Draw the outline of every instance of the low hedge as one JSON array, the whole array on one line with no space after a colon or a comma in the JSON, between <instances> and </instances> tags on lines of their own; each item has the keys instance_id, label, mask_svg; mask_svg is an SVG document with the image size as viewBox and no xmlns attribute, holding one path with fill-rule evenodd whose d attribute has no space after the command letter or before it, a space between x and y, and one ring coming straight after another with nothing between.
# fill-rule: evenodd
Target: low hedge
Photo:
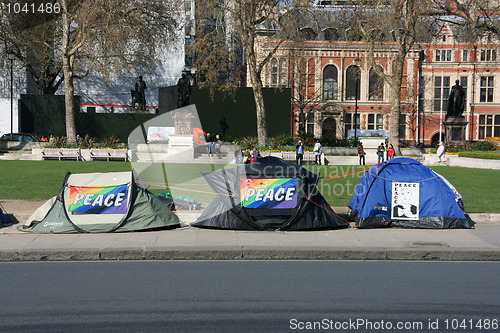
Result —
<instances>
[{"instance_id":1,"label":"low hedge","mask_svg":"<svg viewBox=\"0 0 500 333\"><path fill-rule=\"evenodd\" d=\"M460 157L478 158L483 159L499 159L500 161L500 154L481 153L473 152L459 152L458 155Z\"/></svg>"}]
</instances>

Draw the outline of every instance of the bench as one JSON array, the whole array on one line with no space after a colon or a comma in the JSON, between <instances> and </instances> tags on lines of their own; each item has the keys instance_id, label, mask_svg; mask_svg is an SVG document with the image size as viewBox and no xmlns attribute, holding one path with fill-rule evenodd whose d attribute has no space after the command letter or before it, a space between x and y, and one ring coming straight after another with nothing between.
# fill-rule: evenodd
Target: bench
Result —
<instances>
[{"instance_id":1,"label":"bench","mask_svg":"<svg viewBox=\"0 0 500 333\"><path fill-rule=\"evenodd\" d=\"M283 160L290 161L296 161L296 152L281 152L281 157ZM315 153L313 152L304 152L303 155L303 162L315 162L316 158L315 157Z\"/></svg>"},{"instance_id":2,"label":"bench","mask_svg":"<svg viewBox=\"0 0 500 333\"><path fill-rule=\"evenodd\" d=\"M111 149L107 148L109 149L91 149L90 152L90 156L91 160L104 160L108 161L115 160L119 160L128 161L128 151L123 149Z\"/></svg>"},{"instance_id":3,"label":"bench","mask_svg":"<svg viewBox=\"0 0 500 333\"><path fill-rule=\"evenodd\" d=\"M79 148L71 148L67 149L59 148L45 148L43 149L42 150L42 156L44 160L49 159L56 159L60 161L60 160L67 159L74 159L78 161L81 160L81 153Z\"/></svg>"}]
</instances>

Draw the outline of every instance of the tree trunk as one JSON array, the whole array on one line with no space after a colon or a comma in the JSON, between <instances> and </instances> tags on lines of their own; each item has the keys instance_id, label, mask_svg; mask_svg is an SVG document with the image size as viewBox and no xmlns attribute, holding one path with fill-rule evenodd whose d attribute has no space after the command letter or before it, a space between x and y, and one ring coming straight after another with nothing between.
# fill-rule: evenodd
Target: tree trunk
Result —
<instances>
[{"instance_id":1,"label":"tree trunk","mask_svg":"<svg viewBox=\"0 0 500 333\"><path fill-rule=\"evenodd\" d=\"M65 80L65 101L66 131L67 141L70 143L76 143L76 127L75 123L74 100L74 90L71 61L70 57L65 55L63 61L63 65Z\"/></svg>"},{"instance_id":2,"label":"tree trunk","mask_svg":"<svg viewBox=\"0 0 500 333\"><path fill-rule=\"evenodd\" d=\"M70 34L70 24L67 11L67 5L66 1L62 1L63 17L62 16L63 32L62 41L63 65L65 93L65 101L66 131L67 141L70 143L76 143L76 127L75 123L74 100L73 70L73 58L71 54L69 54Z\"/></svg>"},{"instance_id":3,"label":"tree trunk","mask_svg":"<svg viewBox=\"0 0 500 333\"><path fill-rule=\"evenodd\" d=\"M401 96L400 87L398 90L394 89L393 93L394 97L390 111L389 120L389 140L388 144L392 144L396 155L401 155L399 141L399 121L401 112L400 110L401 104L400 100Z\"/></svg>"},{"instance_id":4,"label":"tree trunk","mask_svg":"<svg viewBox=\"0 0 500 333\"><path fill-rule=\"evenodd\" d=\"M256 63L255 54L252 46L247 48L247 60L250 78L256 106L257 125L258 145L262 147L267 145L267 132L266 121L265 108L263 94L263 88L261 79L259 71L257 70Z\"/></svg>"},{"instance_id":5,"label":"tree trunk","mask_svg":"<svg viewBox=\"0 0 500 333\"><path fill-rule=\"evenodd\" d=\"M401 110L401 90L403 74L403 70L406 53L406 52L400 49L395 64L394 79L392 87L392 100L389 121L389 144L392 144L396 155L401 155L399 139L399 130Z\"/></svg>"}]
</instances>

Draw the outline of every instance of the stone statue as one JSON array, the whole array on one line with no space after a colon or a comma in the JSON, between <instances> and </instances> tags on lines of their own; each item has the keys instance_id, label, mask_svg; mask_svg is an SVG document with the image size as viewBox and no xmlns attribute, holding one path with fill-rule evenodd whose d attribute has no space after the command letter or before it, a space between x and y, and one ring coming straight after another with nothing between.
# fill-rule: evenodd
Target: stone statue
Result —
<instances>
[{"instance_id":1,"label":"stone statue","mask_svg":"<svg viewBox=\"0 0 500 333\"><path fill-rule=\"evenodd\" d=\"M189 100L191 92L191 88L189 79L187 78L186 74L183 73L181 78L178 81L177 87L178 89L178 98L177 107L180 108L186 106L190 104Z\"/></svg>"},{"instance_id":2,"label":"stone statue","mask_svg":"<svg viewBox=\"0 0 500 333\"><path fill-rule=\"evenodd\" d=\"M464 112L465 102L465 91L459 83L459 79L454 82L456 83L451 89L448 101L448 108L446 118L451 117L462 117L462 113Z\"/></svg>"},{"instance_id":3,"label":"stone statue","mask_svg":"<svg viewBox=\"0 0 500 333\"><path fill-rule=\"evenodd\" d=\"M138 103L141 109L144 110L146 109L146 104L145 91L147 88L142 76L139 76L139 77L135 84L135 91L132 91L132 101L133 107L135 107L135 103Z\"/></svg>"}]
</instances>

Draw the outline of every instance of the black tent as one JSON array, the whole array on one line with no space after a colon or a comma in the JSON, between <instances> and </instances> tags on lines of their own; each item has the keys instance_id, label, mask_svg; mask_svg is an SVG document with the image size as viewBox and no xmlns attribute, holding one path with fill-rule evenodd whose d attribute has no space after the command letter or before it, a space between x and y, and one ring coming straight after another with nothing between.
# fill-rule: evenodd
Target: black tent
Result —
<instances>
[{"instance_id":1,"label":"black tent","mask_svg":"<svg viewBox=\"0 0 500 333\"><path fill-rule=\"evenodd\" d=\"M296 164L288 163L278 157L265 157L246 165L242 165L229 169L224 169L202 175L217 195L192 226L242 230L295 230L328 229L347 227L350 223L338 217L317 189L319 176L307 170Z\"/></svg>"}]
</instances>

